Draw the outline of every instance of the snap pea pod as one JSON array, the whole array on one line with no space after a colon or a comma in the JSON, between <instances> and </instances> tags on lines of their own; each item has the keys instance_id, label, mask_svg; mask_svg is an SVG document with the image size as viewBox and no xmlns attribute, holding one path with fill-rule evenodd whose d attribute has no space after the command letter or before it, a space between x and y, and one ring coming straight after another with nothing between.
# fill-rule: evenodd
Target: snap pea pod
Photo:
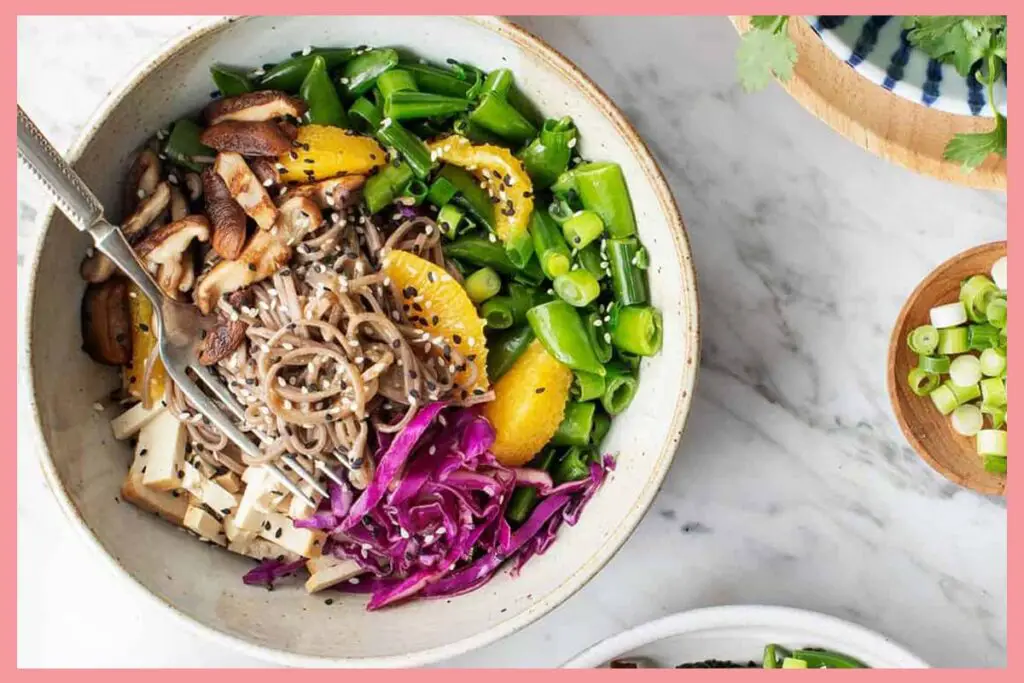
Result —
<instances>
[{"instance_id":1,"label":"snap pea pod","mask_svg":"<svg viewBox=\"0 0 1024 683\"><path fill-rule=\"evenodd\" d=\"M210 68L212 78L221 96L226 97L232 97L251 92L254 88L252 83L244 70L216 64Z\"/></svg>"},{"instance_id":2,"label":"snap pea pod","mask_svg":"<svg viewBox=\"0 0 1024 683\"><path fill-rule=\"evenodd\" d=\"M503 329L526 322L526 313L533 306L543 302L544 298L537 290L516 282L509 284L509 294L496 296L481 305L480 312L487 321L488 326L498 329Z\"/></svg>"},{"instance_id":3,"label":"snap pea pod","mask_svg":"<svg viewBox=\"0 0 1024 683\"><path fill-rule=\"evenodd\" d=\"M606 277L607 273L601 265L603 261L601 256L600 249L596 243L591 243L581 250L578 251L576 255L577 260L582 267L599 281Z\"/></svg>"},{"instance_id":4,"label":"snap pea pod","mask_svg":"<svg viewBox=\"0 0 1024 683\"><path fill-rule=\"evenodd\" d=\"M460 226L465 218L463 210L453 203L449 203L442 206L438 212L437 221L438 226L448 239L453 239L457 236ZM430 191L428 191L427 199L430 200Z\"/></svg>"},{"instance_id":5,"label":"snap pea pod","mask_svg":"<svg viewBox=\"0 0 1024 683\"><path fill-rule=\"evenodd\" d=\"M609 363L606 367L606 388L601 400L602 405L608 414L614 416L624 411L632 401L638 388L638 382L628 367L618 363Z\"/></svg>"},{"instance_id":6,"label":"snap pea pod","mask_svg":"<svg viewBox=\"0 0 1024 683\"><path fill-rule=\"evenodd\" d=\"M514 81L512 71L506 68L502 68L489 72L484 81L481 92L484 93L493 93L506 99Z\"/></svg>"},{"instance_id":7,"label":"snap pea pod","mask_svg":"<svg viewBox=\"0 0 1024 683\"><path fill-rule=\"evenodd\" d=\"M573 397L580 401L589 401L601 398L604 394L606 387L606 383L605 378L595 374L576 370L571 388L571 393Z\"/></svg>"},{"instance_id":8,"label":"snap pea pod","mask_svg":"<svg viewBox=\"0 0 1024 683\"><path fill-rule=\"evenodd\" d=\"M374 87L376 80L381 74L398 65L399 61L399 54L394 49L383 48L365 51L346 62L342 68L339 83L345 96L351 99L355 98L369 91Z\"/></svg>"},{"instance_id":9,"label":"snap pea pod","mask_svg":"<svg viewBox=\"0 0 1024 683\"><path fill-rule=\"evenodd\" d=\"M214 150L202 144L200 139L203 129L196 123L188 119L180 119L173 126L164 148L164 153L172 162L196 172L202 172L212 161L216 154Z\"/></svg>"},{"instance_id":10,"label":"snap pea pod","mask_svg":"<svg viewBox=\"0 0 1024 683\"><path fill-rule=\"evenodd\" d=\"M479 186L479 182L467 171L451 164L445 164L441 168L436 177L446 179L458 192L456 202L462 205L481 221L490 232L494 231L496 225L495 221L494 208L486 191Z\"/></svg>"},{"instance_id":11,"label":"snap pea pod","mask_svg":"<svg viewBox=\"0 0 1024 683\"><path fill-rule=\"evenodd\" d=\"M794 650L790 655L791 658L806 662L808 668L867 668L864 664L851 657L830 651L825 650L809 649L804 649L800 650Z\"/></svg>"},{"instance_id":12,"label":"snap pea pod","mask_svg":"<svg viewBox=\"0 0 1024 683\"><path fill-rule=\"evenodd\" d=\"M488 341L487 367L489 380L494 383L509 370L535 338L533 331L529 324L524 324L496 335Z\"/></svg>"},{"instance_id":13,"label":"snap pea pod","mask_svg":"<svg viewBox=\"0 0 1024 683\"><path fill-rule=\"evenodd\" d=\"M611 342L621 351L639 356L652 356L658 353L662 344L663 335L662 316L658 310L650 306L629 306L622 308L617 308L612 316L611 325Z\"/></svg>"},{"instance_id":14,"label":"snap pea pod","mask_svg":"<svg viewBox=\"0 0 1024 683\"><path fill-rule=\"evenodd\" d=\"M611 269L613 289L617 302L623 306L646 303L648 297L646 275L638 266L640 244L634 237L626 239L610 239L606 241L608 260Z\"/></svg>"},{"instance_id":15,"label":"snap pea pod","mask_svg":"<svg viewBox=\"0 0 1024 683\"><path fill-rule=\"evenodd\" d=\"M327 70L326 60L318 54L314 59L311 67L299 90L299 95L308 105L307 117L310 123L348 128L349 121L336 89L329 76Z\"/></svg>"},{"instance_id":16,"label":"snap pea pod","mask_svg":"<svg viewBox=\"0 0 1024 683\"><path fill-rule=\"evenodd\" d=\"M497 273L492 269L488 267L483 267L468 276L463 283L464 288L471 301L477 304L483 303L497 294L501 286L501 280Z\"/></svg>"},{"instance_id":17,"label":"snap pea pod","mask_svg":"<svg viewBox=\"0 0 1024 683\"><path fill-rule=\"evenodd\" d=\"M488 92L483 94L476 107L468 116L470 121L485 129L514 144L522 144L534 137L537 132L535 127L517 110L504 98L494 92Z\"/></svg>"},{"instance_id":18,"label":"snap pea pod","mask_svg":"<svg viewBox=\"0 0 1024 683\"><path fill-rule=\"evenodd\" d=\"M613 350L611 344L611 336L607 329L607 324L604 320L604 317L597 311L586 314L585 319L585 328L599 362L606 363L610 361L613 354Z\"/></svg>"},{"instance_id":19,"label":"snap pea pod","mask_svg":"<svg viewBox=\"0 0 1024 683\"><path fill-rule=\"evenodd\" d=\"M430 202L439 208L448 205L457 194L457 189L446 178L438 177L432 183L429 190L427 198Z\"/></svg>"},{"instance_id":20,"label":"snap pea pod","mask_svg":"<svg viewBox=\"0 0 1024 683\"><path fill-rule=\"evenodd\" d=\"M604 227L600 217L595 212L584 210L576 213L562 224L562 231L567 243L575 250L580 250L586 247L603 234Z\"/></svg>"},{"instance_id":21,"label":"snap pea pod","mask_svg":"<svg viewBox=\"0 0 1024 683\"><path fill-rule=\"evenodd\" d=\"M377 131L376 137L384 145L395 149L409 166L418 178L423 179L428 176L433 166L430 152L423 140L393 119L385 118Z\"/></svg>"},{"instance_id":22,"label":"snap pea pod","mask_svg":"<svg viewBox=\"0 0 1024 683\"><path fill-rule=\"evenodd\" d=\"M506 518L510 523L518 525L526 521L536 505L539 495L534 487L526 486L518 486L513 492L506 509ZM530 467L546 471L550 469L555 458L555 449L547 448L529 464Z\"/></svg>"},{"instance_id":23,"label":"snap pea pod","mask_svg":"<svg viewBox=\"0 0 1024 683\"><path fill-rule=\"evenodd\" d=\"M491 144L504 145L504 141L499 137L466 118L457 118L452 125L454 132L459 135L468 139L475 144Z\"/></svg>"},{"instance_id":24,"label":"snap pea pod","mask_svg":"<svg viewBox=\"0 0 1024 683\"><path fill-rule=\"evenodd\" d=\"M555 484L559 485L571 481L579 481L589 476L589 452L580 446L573 446L566 451L554 466L552 473L552 478Z\"/></svg>"},{"instance_id":25,"label":"snap pea pod","mask_svg":"<svg viewBox=\"0 0 1024 683\"><path fill-rule=\"evenodd\" d=\"M621 168L618 164L610 162L596 162L579 165L573 171L577 192L584 207L600 215L610 236L614 238L627 238L636 234L636 224L630 197Z\"/></svg>"},{"instance_id":26,"label":"snap pea pod","mask_svg":"<svg viewBox=\"0 0 1024 683\"><path fill-rule=\"evenodd\" d=\"M371 134L378 129L383 119L383 115L379 106L371 100L364 97L360 97L351 105L348 111L348 117L354 127L361 132Z\"/></svg>"},{"instance_id":27,"label":"snap pea pod","mask_svg":"<svg viewBox=\"0 0 1024 683\"><path fill-rule=\"evenodd\" d=\"M385 98L384 112L386 116L397 120L412 119L419 119L451 115L467 111L470 105L469 100L430 93L418 92L405 90L392 93Z\"/></svg>"},{"instance_id":28,"label":"snap pea pod","mask_svg":"<svg viewBox=\"0 0 1024 683\"><path fill-rule=\"evenodd\" d=\"M531 236L528 230L524 230L509 238L505 245L506 252L508 253L510 259L516 267L521 269L527 267L534 254L534 244Z\"/></svg>"},{"instance_id":29,"label":"snap pea pod","mask_svg":"<svg viewBox=\"0 0 1024 683\"><path fill-rule=\"evenodd\" d=\"M271 89L294 93L298 91L312 66L316 57L321 57L325 60L327 70L332 71L352 59L358 50L351 48L314 48L309 54L296 56L282 62L272 67L261 77L260 84L261 89Z\"/></svg>"},{"instance_id":30,"label":"snap pea pod","mask_svg":"<svg viewBox=\"0 0 1024 683\"><path fill-rule=\"evenodd\" d=\"M548 211L554 221L560 225L562 225L572 217L575 213L574 209L567 198L556 196L550 205Z\"/></svg>"},{"instance_id":31,"label":"snap pea pod","mask_svg":"<svg viewBox=\"0 0 1024 683\"><path fill-rule=\"evenodd\" d=\"M562 300L554 300L531 308L527 314L527 318L537 337L548 352L557 360L575 370L580 370L604 376L605 368L598 360L580 316L572 306Z\"/></svg>"},{"instance_id":32,"label":"snap pea pod","mask_svg":"<svg viewBox=\"0 0 1024 683\"><path fill-rule=\"evenodd\" d=\"M544 280L544 274L538 261L534 258L531 258L524 268L517 270L512 277L516 281L531 287L539 286Z\"/></svg>"},{"instance_id":33,"label":"snap pea pod","mask_svg":"<svg viewBox=\"0 0 1024 683\"><path fill-rule=\"evenodd\" d=\"M394 93L408 91L417 91L417 85L415 80L409 72L403 68L393 68L379 75L377 79L376 85L382 99L386 102ZM387 116L393 116L389 112Z\"/></svg>"},{"instance_id":34,"label":"snap pea pod","mask_svg":"<svg viewBox=\"0 0 1024 683\"><path fill-rule=\"evenodd\" d=\"M576 269L554 278L553 288L557 295L563 300L577 307L584 307L594 301L600 294L600 285L598 280L585 269Z\"/></svg>"},{"instance_id":35,"label":"snap pea pod","mask_svg":"<svg viewBox=\"0 0 1024 683\"><path fill-rule=\"evenodd\" d=\"M552 280L569 272L571 266L570 251L559 228L543 208L535 207L530 217L529 232L532 237L534 250L545 276Z\"/></svg>"},{"instance_id":36,"label":"snap pea pod","mask_svg":"<svg viewBox=\"0 0 1024 683\"><path fill-rule=\"evenodd\" d=\"M479 267L489 267L504 275L514 275L517 270L508 257L503 247L497 243L481 237L467 235L459 238L445 246L445 256Z\"/></svg>"},{"instance_id":37,"label":"snap pea pod","mask_svg":"<svg viewBox=\"0 0 1024 683\"><path fill-rule=\"evenodd\" d=\"M592 402L568 402L565 407L564 416L551 440L551 444L566 446L584 446L589 445L593 426L596 404Z\"/></svg>"},{"instance_id":38,"label":"snap pea pod","mask_svg":"<svg viewBox=\"0 0 1024 683\"><path fill-rule=\"evenodd\" d=\"M420 90L437 94L468 99L470 95L470 91L474 84L457 76L453 71L429 64L408 63L402 64L401 68L411 74Z\"/></svg>"},{"instance_id":39,"label":"snap pea pod","mask_svg":"<svg viewBox=\"0 0 1024 683\"><path fill-rule=\"evenodd\" d=\"M591 443L595 448L599 448L610 430L611 426L611 417L606 413L602 411L597 411L594 416L593 425L591 436Z\"/></svg>"},{"instance_id":40,"label":"snap pea pod","mask_svg":"<svg viewBox=\"0 0 1024 683\"><path fill-rule=\"evenodd\" d=\"M364 199L371 214L375 214L384 208L392 204L395 198L400 196L413 177L413 172L406 162L390 163L366 181L363 194Z\"/></svg>"},{"instance_id":41,"label":"snap pea pod","mask_svg":"<svg viewBox=\"0 0 1024 683\"><path fill-rule=\"evenodd\" d=\"M577 131L570 116L559 119L546 119L538 136L531 141L520 154L523 163L535 186L542 189L553 185L567 169L577 137Z\"/></svg>"}]
</instances>

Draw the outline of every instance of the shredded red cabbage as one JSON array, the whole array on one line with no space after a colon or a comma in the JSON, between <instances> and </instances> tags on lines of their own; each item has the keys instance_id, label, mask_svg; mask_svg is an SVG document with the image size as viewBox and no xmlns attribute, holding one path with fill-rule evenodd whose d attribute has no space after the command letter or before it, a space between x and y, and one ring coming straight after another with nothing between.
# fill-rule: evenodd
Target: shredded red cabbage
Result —
<instances>
[{"instance_id":1,"label":"shredded red cabbage","mask_svg":"<svg viewBox=\"0 0 1024 683\"><path fill-rule=\"evenodd\" d=\"M259 565L248 572L243 577L243 582L248 585L262 585L272 588L275 580L288 576L303 568L306 561L302 559L289 563L274 559L263 560Z\"/></svg>"},{"instance_id":2,"label":"shredded red cabbage","mask_svg":"<svg viewBox=\"0 0 1024 683\"><path fill-rule=\"evenodd\" d=\"M514 574L532 557L547 551L562 523L575 524L582 509L603 482L614 462L607 456L602 464L591 463L589 478L556 486L546 472L528 468L511 469L501 465L490 452L495 436L491 425L472 409L448 408L443 402L426 405L393 440L382 442L373 480L353 502L353 490L330 483L330 497L311 518L295 521L296 526L326 530L330 537L324 551L356 561L367 573L356 582L341 584L341 591L370 593L368 609L374 610L415 597L445 597L463 594L486 584L504 562L514 558ZM528 519L514 531L505 519L505 508L516 485L534 486L542 497Z\"/></svg>"}]
</instances>

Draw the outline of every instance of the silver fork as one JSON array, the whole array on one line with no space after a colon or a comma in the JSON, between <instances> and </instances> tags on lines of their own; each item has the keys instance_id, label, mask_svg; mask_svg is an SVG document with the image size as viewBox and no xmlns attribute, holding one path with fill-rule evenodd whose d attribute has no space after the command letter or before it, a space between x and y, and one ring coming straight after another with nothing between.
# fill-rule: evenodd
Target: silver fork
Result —
<instances>
[{"instance_id":1,"label":"silver fork","mask_svg":"<svg viewBox=\"0 0 1024 683\"><path fill-rule=\"evenodd\" d=\"M108 257L152 301L159 353L168 374L196 408L228 438L250 457L260 457L260 450L186 373L189 368L240 423L244 420L244 409L211 370L198 362L198 349L201 331L211 325L194 306L166 297L140 262L118 228L105 220L103 207L82 180L53 147L19 105L17 134L18 156L50 193L58 207L77 228L91 236L97 249ZM312 488L325 497L329 495L315 476L288 454L279 459ZM289 492L315 507L314 503L277 464L269 464L268 469Z\"/></svg>"}]
</instances>

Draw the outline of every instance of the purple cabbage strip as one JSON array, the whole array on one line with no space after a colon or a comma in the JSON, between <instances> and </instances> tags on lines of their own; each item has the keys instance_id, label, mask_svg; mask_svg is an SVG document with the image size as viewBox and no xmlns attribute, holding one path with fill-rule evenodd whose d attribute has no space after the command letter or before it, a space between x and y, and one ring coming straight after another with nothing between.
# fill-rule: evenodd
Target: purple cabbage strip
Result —
<instances>
[{"instance_id":1,"label":"purple cabbage strip","mask_svg":"<svg viewBox=\"0 0 1024 683\"><path fill-rule=\"evenodd\" d=\"M243 577L243 582L248 585L263 585L271 587L276 579L282 578L302 569L305 565L306 560L302 559L289 563L274 559L263 560L259 565L248 572Z\"/></svg>"}]
</instances>

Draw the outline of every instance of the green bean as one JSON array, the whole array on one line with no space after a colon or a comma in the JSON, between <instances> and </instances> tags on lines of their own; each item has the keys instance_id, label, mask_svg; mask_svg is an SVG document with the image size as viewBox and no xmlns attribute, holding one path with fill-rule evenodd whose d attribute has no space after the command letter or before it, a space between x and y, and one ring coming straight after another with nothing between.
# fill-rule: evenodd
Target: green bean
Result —
<instances>
[{"instance_id":1,"label":"green bean","mask_svg":"<svg viewBox=\"0 0 1024 683\"><path fill-rule=\"evenodd\" d=\"M529 486L517 486L511 496L505 514L510 523L518 525L526 521L538 501L538 494L536 488ZM548 448L530 462L529 467L546 471L550 469L555 457L555 449Z\"/></svg>"},{"instance_id":2,"label":"green bean","mask_svg":"<svg viewBox=\"0 0 1024 683\"><path fill-rule=\"evenodd\" d=\"M324 59L329 72L351 60L356 55L356 50L351 48L316 48L306 55L296 56L272 67L261 77L260 84L261 89L271 89L294 93L298 91L303 81L311 68L316 57L320 56Z\"/></svg>"},{"instance_id":3,"label":"green bean","mask_svg":"<svg viewBox=\"0 0 1024 683\"><path fill-rule=\"evenodd\" d=\"M392 203L395 197L399 196L412 179L413 175L411 168L405 162L390 163L367 180L364 186L363 197L371 214L375 214Z\"/></svg>"},{"instance_id":4,"label":"green bean","mask_svg":"<svg viewBox=\"0 0 1024 683\"><path fill-rule=\"evenodd\" d=\"M580 316L572 306L562 300L555 300L531 308L527 314L527 318L537 337L548 352L557 360L575 370L590 372L603 376L606 370L598 360Z\"/></svg>"},{"instance_id":5,"label":"green bean","mask_svg":"<svg viewBox=\"0 0 1024 683\"><path fill-rule=\"evenodd\" d=\"M564 239L561 232L548 213L539 207L534 207L530 220L529 231L532 237L534 249L541 267L546 277L552 280L558 276L569 272L571 265L569 248Z\"/></svg>"},{"instance_id":6,"label":"green bean","mask_svg":"<svg viewBox=\"0 0 1024 683\"><path fill-rule=\"evenodd\" d=\"M617 303L626 306L646 303L648 299L646 277L643 271L638 268L636 263L640 246L638 241L634 238L607 240L607 258L611 269L613 289Z\"/></svg>"},{"instance_id":7,"label":"green bean","mask_svg":"<svg viewBox=\"0 0 1024 683\"><path fill-rule=\"evenodd\" d=\"M579 481L589 476L588 456L586 451L578 446L573 446L567 450L555 465L552 474L552 478L555 484L559 485L571 481Z\"/></svg>"},{"instance_id":8,"label":"green bean","mask_svg":"<svg viewBox=\"0 0 1024 683\"><path fill-rule=\"evenodd\" d=\"M188 119L180 119L173 126L164 148L164 153L172 162L196 172L202 172L210 162L196 160L198 159L214 159L216 151L202 144L200 139L203 129L196 123Z\"/></svg>"},{"instance_id":9,"label":"green bean","mask_svg":"<svg viewBox=\"0 0 1024 683\"><path fill-rule=\"evenodd\" d=\"M506 373L525 351L535 337L530 324L524 324L498 334L488 340L487 370L489 380L493 383Z\"/></svg>"},{"instance_id":10,"label":"green bean","mask_svg":"<svg viewBox=\"0 0 1024 683\"><path fill-rule=\"evenodd\" d=\"M585 327L592 346L598 359L602 363L606 363L610 361L613 354L613 350L611 344L611 336L604 318L609 316L603 316L598 312L590 312L585 317Z\"/></svg>"},{"instance_id":11,"label":"green bean","mask_svg":"<svg viewBox=\"0 0 1024 683\"><path fill-rule=\"evenodd\" d=\"M359 131L363 133L370 134L374 133L379 127L383 118L381 110L374 102L364 97L359 97L351 106L348 111L348 115L352 125Z\"/></svg>"},{"instance_id":12,"label":"green bean","mask_svg":"<svg viewBox=\"0 0 1024 683\"><path fill-rule=\"evenodd\" d=\"M565 406L563 418L551 440L552 445L571 446L585 446L589 444L593 425L593 421L596 405L592 402L568 402Z\"/></svg>"},{"instance_id":13,"label":"green bean","mask_svg":"<svg viewBox=\"0 0 1024 683\"><path fill-rule=\"evenodd\" d=\"M555 293L563 300L576 307L583 307L588 305L600 295L600 285L597 279L585 269L577 269L558 276L554 279L553 286Z\"/></svg>"},{"instance_id":14,"label":"green bean","mask_svg":"<svg viewBox=\"0 0 1024 683\"><path fill-rule=\"evenodd\" d=\"M611 340L615 347L627 353L643 356L653 356L661 349L663 335L662 316L658 310L650 306L630 306L617 309L611 320Z\"/></svg>"},{"instance_id":15,"label":"green bean","mask_svg":"<svg viewBox=\"0 0 1024 683\"><path fill-rule=\"evenodd\" d=\"M542 189L553 185L567 169L576 141L577 131L570 116L558 120L546 119L538 136L531 141L521 153L523 163L535 186Z\"/></svg>"},{"instance_id":16,"label":"green bean","mask_svg":"<svg viewBox=\"0 0 1024 683\"><path fill-rule=\"evenodd\" d=\"M459 192L455 200L480 220L490 232L494 232L496 225L493 205L490 200L487 191L479 186L479 182L467 171L459 167L449 164L445 164L441 168L436 177L446 179Z\"/></svg>"},{"instance_id":17,"label":"green bean","mask_svg":"<svg viewBox=\"0 0 1024 683\"><path fill-rule=\"evenodd\" d=\"M427 64L410 63L402 64L401 68L412 75L419 89L423 91L460 98L469 98L469 92L473 84L457 76L450 70Z\"/></svg>"},{"instance_id":18,"label":"green bean","mask_svg":"<svg viewBox=\"0 0 1024 683\"><path fill-rule=\"evenodd\" d=\"M382 99L386 103L389 97L395 93L407 91L417 91L417 83L410 72L402 68L392 68L378 76L376 85ZM391 113L385 114L394 118Z\"/></svg>"},{"instance_id":19,"label":"green bean","mask_svg":"<svg viewBox=\"0 0 1024 683\"><path fill-rule=\"evenodd\" d=\"M374 87L376 80L381 74L398 65L399 61L399 54L394 49L384 48L365 51L344 64L339 81L348 97L355 98L369 91Z\"/></svg>"},{"instance_id":20,"label":"green bean","mask_svg":"<svg viewBox=\"0 0 1024 683\"><path fill-rule=\"evenodd\" d=\"M377 132L376 136L384 146L394 148L409 166L417 177L422 179L428 176L433 165L429 150L424 142L418 137L396 121L385 118Z\"/></svg>"},{"instance_id":21,"label":"green bean","mask_svg":"<svg viewBox=\"0 0 1024 683\"><path fill-rule=\"evenodd\" d=\"M497 273L491 268L487 267L483 267L473 273L464 280L464 289L472 302L479 304L495 296L499 291L501 287L501 280Z\"/></svg>"},{"instance_id":22,"label":"green bean","mask_svg":"<svg viewBox=\"0 0 1024 683\"><path fill-rule=\"evenodd\" d=\"M466 111L470 105L470 101L436 94L411 91L400 91L391 94L385 98L384 112L386 116L396 120L429 118L454 114Z\"/></svg>"},{"instance_id":23,"label":"green bean","mask_svg":"<svg viewBox=\"0 0 1024 683\"><path fill-rule=\"evenodd\" d=\"M638 388L638 381L625 366L614 363L605 366L606 373L605 377L606 383L605 392L601 399L601 404L609 415L614 416L624 411L632 401Z\"/></svg>"},{"instance_id":24,"label":"green bean","mask_svg":"<svg viewBox=\"0 0 1024 683\"><path fill-rule=\"evenodd\" d=\"M308 119L310 123L348 128L349 124L346 114L334 85L329 77L325 59L317 54L311 67L299 90L299 95L308 105Z\"/></svg>"},{"instance_id":25,"label":"green bean","mask_svg":"<svg viewBox=\"0 0 1024 683\"><path fill-rule=\"evenodd\" d=\"M575 250L583 249L603 234L604 226L599 215L591 211L585 210L576 213L562 224L562 231L567 243Z\"/></svg>"},{"instance_id":26,"label":"green bean","mask_svg":"<svg viewBox=\"0 0 1024 683\"><path fill-rule=\"evenodd\" d=\"M618 164L610 162L595 162L577 166L573 171L580 199L585 208L594 211L600 215L610 236L614 238L627 238L636 234L636 226L630 197L621 168Z\"/></svg>"},{"instance_id":27,"label":"green bean","mask_svg":"<svg viewBox=\"0 0 1024 683\"><path fill-rule=\"evenodd\" d=\"M600 447L611 428L611 417L606 413L599 410L594 414L593 426L590 439L592 445L596 448Z\"/></svg>"},{"instance_id":28,"label":"green bean","mask_svg":"<svg viewBox=\"0 0 1024 683\"><path fill-rule=\"evenodd\" d=\"M221 96L226 97L232 97L251 92L254 88L251 81L243 70L221 65L214 64L210 69L212 78Z\"/></svg>"},{"instance_id":29,"label":"green bean","mask_svg":"<svg viewBox=\"0 0 1024 683\"><path fill-rule=\"evenodd\" d=\"M517 270L511 262L502 246L485 238L473 236L464 236L446 245L444 250L446 256L465 262L478 267L489 267L504 275L513 275Z\"/></svg>"},{"instance_id":30,"label":"green bean","mask_svg":"<svg viewBox=\"0 0 1024 683\"><path fill-rule=\"evenodd\" d=\"M458 232L459 227L463 220L464 216L462 209L454 204L450 203L444 205L438 213L437 222L438 226L445 236L450 239L454 239ZM430 198L430 194L428 190L428 199Z\"/></svg>"},{"instance_id":31,"label":"green bean","mask_svg":"<svg viewBox=\"0 0 1024 683\"><path fill-rule=\"evenodd\" d=\"M483 94L478 104L469 115L469 120L487 130L512 143L519 144L525 143L536 135L536 128L525 117L503 98L492 92Z\"/></svg>"},{"instance_id":32,"label":"green bean","mask_svg":"<svg viewBox=\"0 0 1024 683\"><path fill-rule=\"evenodd\" d=\"M600 253L600 249L596 243L591 243L577 253L576 256L578 263L599 281L603 279L607 274L605 270L601 265L603 261Z\"/></svg>"},{"instance_id":33,"label":"green bean","mask_svg":"<svg viewBox=\"0 0 1024 683\"><path fill-rule=\"evenodd\" d=\"M574 378L571 387L571 393L578 401L589 401L600 398L604 394L606 386L605 378L589 372L575 371Z\"/></svg>"}]
</instances>

